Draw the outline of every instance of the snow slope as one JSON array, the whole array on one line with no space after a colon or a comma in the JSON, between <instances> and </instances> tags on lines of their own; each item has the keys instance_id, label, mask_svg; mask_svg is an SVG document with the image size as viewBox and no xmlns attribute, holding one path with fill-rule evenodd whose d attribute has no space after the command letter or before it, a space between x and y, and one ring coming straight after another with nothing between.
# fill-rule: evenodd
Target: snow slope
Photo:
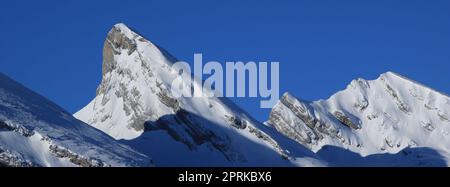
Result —
<instances>
[{"instance_id":1,"label":"snow slope","mask_svg":"<svg viewBox=\"0 0 450 187\"><path fill-rule=\"evenodd\" d=\"M440 166L449 164L450 156L450 97L392 72L387 72L375 80L369 81L362 79L355 80L344 90L337 93L326 100L321 100L313 102L303 101L296 98L287 92L273 109L269 119L266 123L274 127L280 132L315 152L326 161L340 165L376 165L380 166L393 165L401 165L414 166L427 165ZM390 158L383 160L383 155Z\"/></svg>"},{"instance_id":2,"label":"snow slope","mask_svg":"<svg viewBox=\"0 0 450 187\"><path fill-rule=\"evenodd\" d=\"M312 153L306 149L295 145L295 142L283 136L274 130L254 120L238 107L225 99L217 98L192 98L188 97L176 98L171 94L170 88L172 81L178 77L178 72L170 66L177 60L161 48L134 32L123 24L116 24L107 35L103 51L103 70L102 81L98 88L96 97L86 106L73 116L107 133L116 139L128 144L137 150L151 156L157 166L283 166L306 165L320 165L321 163L313 158ZM188 89L195 87L200 88L202 83L182 79L184 86ZM287 151L288 146L291 150Z\"/></svg>"},{"instance_id":3,"label":"snow slope","mask_svg":"<svg viewBox=\"0 0 450 187\"><path fill-rule=\"evenodd\" d=\"M0 73L0 165L7 166L116 166L151 166L151 160L145 156L118 142L107 135L74 118L68 113L58 106L41 96L28 89L11 79Z\"/></svg>"}]
</instances>

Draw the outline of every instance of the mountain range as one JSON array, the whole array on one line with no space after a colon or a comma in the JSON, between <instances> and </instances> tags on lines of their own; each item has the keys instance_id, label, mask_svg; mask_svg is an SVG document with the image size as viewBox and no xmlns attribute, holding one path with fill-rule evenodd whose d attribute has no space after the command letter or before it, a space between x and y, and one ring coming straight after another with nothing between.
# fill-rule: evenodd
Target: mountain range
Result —
<instances>
[{"instance_id":1,"label":"mountain range","mask_svg":"<svg viewBox=\"0 0 450 187\"><path fill-rule=\"evenodd\" d=\"M335 94L328 99L311 102L299 99L289 93L285 93L271 111L266 122L256 120L237 105L225 98L209 97L174 97L169 90L172 82L180 73L171 67L178 60L162 48L138 34L120 22L108 32L103 49L102 80L96 91L96 97L88 104L74 115L0 73L0 165L7 166L209 166L283 166L291 167L302 166L448 166L450 159L450 98L446 95L392 72L383 73L377 80L356 79L349 84L346 89ZM183 86L201 88L202 81L194 80L182 80ZM213 91L198 89L204 92Z\"/></svg>"}]
</instances>

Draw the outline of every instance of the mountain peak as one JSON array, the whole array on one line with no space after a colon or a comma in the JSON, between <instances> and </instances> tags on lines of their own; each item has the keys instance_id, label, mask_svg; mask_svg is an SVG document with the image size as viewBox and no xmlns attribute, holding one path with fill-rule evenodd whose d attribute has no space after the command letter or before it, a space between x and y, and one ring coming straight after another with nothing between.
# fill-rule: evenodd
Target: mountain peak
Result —
<instances>
[{"instance_id":1,"label":"mountain peak","mask_svg":"<svg viewBox=\"0 0 450 187\"><path fill-rule=\"evenodd\" d=\"M119 23L115 24L109 32L109 33L114 32L118 32L123 34L129 38L132 38L137 35L133 30L129 28L126 24L122 23Z\"/></svg>"},{"instance_id":2,"label":"mountain peak","mask_svg":"<svg viewBox=\"0 0 450 187\"><path fill-rule=\"evenodd\" d=\"M281 100L295 100L299 102L305 103L309 103L310 102L299 98L298 98L290 93L288 92L286 92L282 95Z\"/></svg>"},{"instance_id":3,"label":"mountain peak","mask_svg":"<svg viewBox=\"0 0 450 187\"><path fill-rule=\"evenodd\" d=\"M379 78L376 80L380 80L384 82L400 86L401 85L407 85L410 87L418 87L431 92L441 95L441 96L450 97L448 94L444 93L443 93L432 88L414 80L394 72L388 71L388 72L381 74Z\"/></svg>"},{"instance_id":4,"label":"mountain peak","mask_svg":"<svg viewBox=\"0 0 450 187\"><path fill-rule=\"evenodd\" d=\"M112 27L117 28L122 28L129 29L127 25L123 23L117 23Z\"/></svg>"},{"instance_id":5,"label":"mountain peak","mask_svg":"<svg viewBox=\"0 0 450 187\"><path fill-rule=\"evenodd\" d=\"M278 104L272 110L267 123L285 135L316 152L320 152L324 146L336 146L359 154L366 157L388 153L395 154L401 151L408 154L403 154L399 160L403 160L406 165L413 163L424 163L433 165L435 161L417 159L405 150L421 147L431 147L439 152L448 153L450 148L441 142L449 142L450 122L450 101L449 97L401 75L390 71L380 75L378 79L373 80L355 79L345 89L334 94L328 99L306 103L297 101L290 94L285 93Z\"/></svg>"},{"instance_id":6,"label":"mountain peak","mask_svg":"<svg viewBox=\"0 0 450 187\"><path fill-rule=\"evenodd\" d=\"M290 92L286 92L281 96L284 97L293 97L292 94L288 93Z\"/></svg>"},{"instance_id":7,"label":"mountain peak","mask_svg":"<svg viewBox=\"0 0 450 187\"><path fill-rule=\"evenodd\" d=\"M103 52L103 59L102 74L104 75L109 72L116 68L117 64L114 58L116 55L120 55L124 53L127 55L131 55L132 53L136 51L137 45L134 39L138 37L138 35L129 29L126 25L122 23L118 23L108 32L107 37L104 43Z\"/></svg>"},{"instance_id":8,"label":"mountain peak","mask_svg":"<svg viewBox=\"0 0 450 187\"><path fill-rule=\"evenodd\" d=\"M388 72L382 73L379 77L379 79L383 79L398 80L404 81L415 82L410 79L403 76L397 73L390 71L386 71Z\"/></svg>"},{"instance_id":9,"label":"mountain peak","mask_svg":"<svg viewBox=\"0 0 450 187\"><path fill-rule=\"evenodd\" d=\"M427 89L432 90L435 92L438 92L412 79L406 77L397 73L390 71L387 72L382 74L381 74L377 80L379 80L395 83L411 85L416 85Z\"/></svg>"}]
</instances>

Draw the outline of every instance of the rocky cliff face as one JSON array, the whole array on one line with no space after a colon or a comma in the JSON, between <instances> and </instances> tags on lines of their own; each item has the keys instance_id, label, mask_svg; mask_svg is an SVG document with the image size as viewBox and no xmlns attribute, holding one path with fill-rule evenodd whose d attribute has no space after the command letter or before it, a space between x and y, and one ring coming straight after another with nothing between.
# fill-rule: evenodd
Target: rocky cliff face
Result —
<instances>
[{"instance_id":1,"label":"rocky cliff face","mask_svg":"<svg viewBox=\"0 0 450 187\"><path fill-rule=\"evenodd\" d=\"M448 117L450 113L450 98L447 96L392 72L389 72L381 75L378 79L370 81L359 79L355 80L344 90L337 93L326 100L311 102L299 100L287 93L281 98L279 102L273 109L267 123L273 126L280 132L316 152L320 151L323 147L328 145L340 147L360 154L364 156L386 153L394 154L408 148L425 147L432 148L446 157L449 157L450 127L450 122Z\"/></svg>"}]
</instances>

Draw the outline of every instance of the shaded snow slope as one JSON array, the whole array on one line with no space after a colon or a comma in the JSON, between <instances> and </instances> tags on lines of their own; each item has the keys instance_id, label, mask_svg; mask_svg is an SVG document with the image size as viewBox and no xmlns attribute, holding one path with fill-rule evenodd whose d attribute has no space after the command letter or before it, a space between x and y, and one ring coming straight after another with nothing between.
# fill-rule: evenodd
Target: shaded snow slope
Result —
<instances>
[{"instance_id":1,"label":"shaded snow slope","mask_svg":"<svg viewBox=\"0 0 450 187\"><path fill-rule=\"evenodd\" d=\"M13 166L150 166L151 160L145 156L118 142L107 135L74 118L63 109L41 96L28 89L11 79L0 73L0 165Z\"/></svg>"}]
</instances>

